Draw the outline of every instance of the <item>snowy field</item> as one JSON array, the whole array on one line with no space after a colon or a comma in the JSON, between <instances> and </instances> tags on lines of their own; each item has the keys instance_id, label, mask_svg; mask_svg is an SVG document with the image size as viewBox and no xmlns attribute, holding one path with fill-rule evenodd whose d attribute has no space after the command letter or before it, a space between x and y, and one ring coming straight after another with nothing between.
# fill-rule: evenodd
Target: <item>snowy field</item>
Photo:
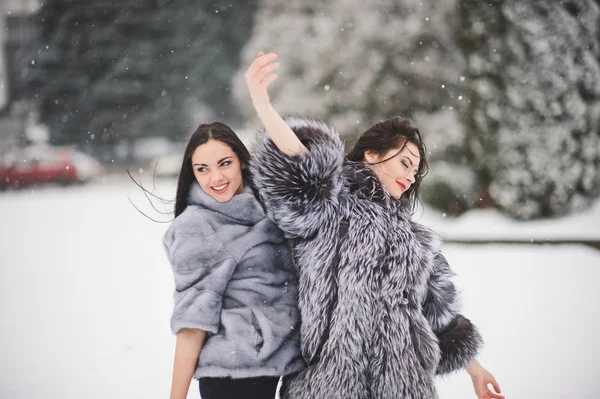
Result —
<instances>
[{"instance_id":1,"label":"snowy field","mask_svg":"<svg viewBox=\"0 0 600 399\"><path fill-rule=\"evenodd\" d=\"M161 245L162 234L168 225L153 222L140 215L129 202L128 196L148 214L157 217L137 188L126 179L111 179L85 186L66 189L51 187L25 191L0 193L0 220L2 224L0 288L0 317L2 324L0 347L0 398L5 399L101 399L112 398L143 399L168 397L174 346L174 338L168 328L171 308L172 275ZM581 246L446 245L445 252L458 275L455 282L463 291L466 315L478 325L487 343L479 361L497 377L507 398L579 398L597 398L600 394L600 339L600 289L600 251ZM439 228L449 237L485 236L488 231L496 239L518 231L533 238L556 237L567 228L600 238L591 226L598 225L598 213L593 211L588 214L547 222L516 224L494 214L477 212L453 221L428 213L422 220ZM440 398L475 398L468 375L462 372L439 380ZM172 197L174 183L170 182L159 194ZM190 390L189 398L200 398L195 382Z\"/></svg>"}]
</instances>

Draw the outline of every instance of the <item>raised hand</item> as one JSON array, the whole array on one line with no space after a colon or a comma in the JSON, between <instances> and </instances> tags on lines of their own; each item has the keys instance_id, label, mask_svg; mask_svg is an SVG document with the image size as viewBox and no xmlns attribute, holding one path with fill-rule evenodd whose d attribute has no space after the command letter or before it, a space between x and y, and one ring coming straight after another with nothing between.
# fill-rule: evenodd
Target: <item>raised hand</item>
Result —
<instances>
[{"instance_id":1,"label":"raised hand","mask_svg":"<svg viewBox=\"0 0 600 399\"><path fill-rule=\"evenodd\" d=\"M279 63L275 62L278 56L273 53L267 53L259 52L257 56L248 69L245 75L246 82L252 99L253 105L268 135L281 152L289 156L294 156L307 152L306 148L287 124L273 107L270 102L270 98L267 90L270 84L277 79L277 75L272 72L279 67Z\"/></svg>"},{"instance_id":2,"label":"raised hand","mask_svg":"<svg viewBox=\"0 0 600 399\"><path fill-rule=\"evenodd\" d=\"M270 84L276 80L278 76L273 71L279 67L279 63L274 61L278 58L277 54L271 53L266 54L260 51L257 56L248 69L245 75L245 78L254 107L258 107L270 104L270 98L267 90Z\"/></svg>"}]
</instances>

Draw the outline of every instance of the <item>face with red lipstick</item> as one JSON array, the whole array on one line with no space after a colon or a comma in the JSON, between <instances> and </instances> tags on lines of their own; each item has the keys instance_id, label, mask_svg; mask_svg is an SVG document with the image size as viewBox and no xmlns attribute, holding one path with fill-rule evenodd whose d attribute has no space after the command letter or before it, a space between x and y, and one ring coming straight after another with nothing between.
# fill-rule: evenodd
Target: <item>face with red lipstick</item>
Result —
<instances>
[{"instance_id":1,"label":"face with red lipstick","mask_svg":"<svg viewBox=\"0 0 600 399\"><path fill-rule=\"evenodd\" d=\"M347 161L367 163L372 168L379 180L391 196L397 199L401 199L400 203L411 213L415 212L420 201L419 196L419 191L422 180L427 174L429 169L426 157L427 151L419 130L410 119L396 116L377 123L369 128L359 136L351 149L346 156Z\"/></svg>"},{"instance_id":2,"label":"face with red lipstick","mask_svg":"<svg viewBox=\"0 0 600 399\"><path fill-rule=\"evenodd\" d=\"M227 202L235 195L243 192L243 184L242 169L247 166L241 164L238 156L228 144L218 140L211 139L196 148L192 155L191 159L194 176L204 192L219 202Z\"/></svg>"},{"instance_id":3,"label":"face with red lipstick","mask_svg":"<svg viewBox=\"0 0 600 399\"><path fill-rule=\"evenodd\" d=\"M365 151L365 161L372 166L376 173L378 178L392 197L399 198L415 183L420 163L419 149L413 142L406 142L406 144L399 148L394 148L383 154L378 154L369 150Z\"/></svg>"}]
</instances>

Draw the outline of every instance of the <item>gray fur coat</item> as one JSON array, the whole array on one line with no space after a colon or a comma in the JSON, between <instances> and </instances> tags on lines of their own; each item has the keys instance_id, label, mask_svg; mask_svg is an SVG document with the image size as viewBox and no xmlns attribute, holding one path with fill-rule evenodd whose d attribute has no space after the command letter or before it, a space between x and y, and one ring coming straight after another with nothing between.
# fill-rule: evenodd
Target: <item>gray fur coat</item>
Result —
<instances>
[{"instance_id":1,"label":"gray fur coat","mask_svg":"<svg viewBox=\"0 0 600 399\"><path fill-rule=\"evenodd\" d=\"M297 303L297 279L289 247L282 232L265 214L261 206L248 186L228 202L220 203L206 194L195 181L190 190L187 208L173 222L163 237L164 247L173 269L175 284L173 313L171 319L171 328L174 334L184 328L195 328L207 331L207 338L201 350L194 377L222 377L245 378L263 376L279 376L298 372L305 367L300 351L298 332L299 317Z\"/></svg>"},{"instance_id":2,"label":"gray fur coat","mask_svg":"<svg viewBox=\"0 0 600 399\"><path fill-rule=\"evenodd\" d=\"M310 366L295 375L284 378L281 391L282 398L424 399L437 398L434 380L436 374L448 373L465 367L476 355L482 343L481 337L469 320L459 314L460 304L456 289L451 280L452 271L440 251L441 241L437 234L412 220L404 202L391 198L370 167L364 164L344 161L344 149L338 134L322 122L302 119L287 119L288 123L307 147L310 153L292 157L284 156L267 137L255 147L251 168L255 182L270 216L289 236L298 238L296 254L299 271L299 302L301 317L301 351ZM338 243L340 222L343 218L349 222L348 232Z\"/></svg>"}]
</instances>

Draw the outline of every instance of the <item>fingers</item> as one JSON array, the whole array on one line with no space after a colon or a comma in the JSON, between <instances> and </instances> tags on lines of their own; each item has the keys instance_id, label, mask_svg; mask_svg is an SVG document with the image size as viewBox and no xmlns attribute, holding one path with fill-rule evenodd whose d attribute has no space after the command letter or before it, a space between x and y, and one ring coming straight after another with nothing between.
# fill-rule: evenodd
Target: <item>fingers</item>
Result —
<instances>
[{"instance_id":1,"label":"fingers","mask_svg":"<svg viewBox=\"0 0 600 399\"><path fill-rule=\"evenodd\" d=\"M488 389L486 395L486 397L496 399L504 399L506 398L502 395L497 394L492 392Z\"/></svg>"},{"instance_id":2,"label":"fingers","mask_svg":"<svg viewBox=\"0 0 600 399\"><path fill-rule=\"evenodd\" d=\"M251 73L255 75L262 69L277 59L278 55L272 53L271 54L267 54L262 56L254 61L253 64L254 69Z\"/></svg>"},{"instance_id":3,"label":"fingers","mask_svg":"<svg viewBox=\"0 0 600 399\"><path fill-rule=\"evenodd\" d=\"M268 87L271 83L277 79L278 75L276 74L270 74L264 79L263 79L261 83L266 87Z\"/></svg>"},{"instance_id":4,"label":"fingers","mask_svg":"<svg viewBox=\"0 0 600 399\"><path fill-rule=\"evenodd\" d=\"M275 74L270 74L275 70L281 65L277 62L272 62L267 64L254 73L248 72L246 76L246 80L249 86L258 88L259 86L264 87L268 87L272 82L276 80L278 76Z\"/></svg>"},{"instance_id":5,"label":"fingers","mask_svg":"<svg viewBox=\"0 0 600 399\"><path fill-rule=\"evenodd\" d=\"M273 63L267 65L259 70L254 76L255 79L260 82L260 81L264 80L267 75L279 67L279 63Z\"/></svg>"},{"instance_id":6,"label":"fingers","mask_svg":"<svg viewBox=\"0 0 600 399\"><path fill-rule=\"evenodd\" d=\"M492 378L491 383L494 389L497 393L501 393L501 390L497 382L494 378Z\"/></svg>"},{"instance_id":7,"label":"fingers","mask_svg":"<svg viewBox=\"0 0 600 399\"><path fill-rule=\"evenodd\" d=\"M263 67L277 59L277 54L270 53L268 54L264 54L260 56L257 56L250 66L246 73L246 78L252 77Z\"/></svg>"}]
</instances>

